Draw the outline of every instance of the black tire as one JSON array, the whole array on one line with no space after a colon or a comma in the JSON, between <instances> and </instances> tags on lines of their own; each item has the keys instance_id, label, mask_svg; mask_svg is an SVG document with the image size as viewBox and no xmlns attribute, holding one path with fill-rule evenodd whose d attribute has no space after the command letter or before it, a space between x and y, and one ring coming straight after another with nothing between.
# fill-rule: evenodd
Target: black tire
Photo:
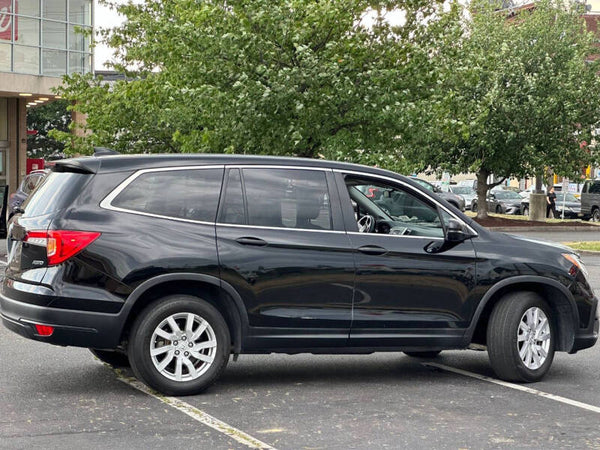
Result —
<instances>
[{"instance_id":1,"label":"black tire","mask_svg":"<svg viewBox=\"0 0 600 450\"><path fill-rule=\"evenodd\" d=\"M523 216L529 216L529 209L528 207L524 207L522 212Z\"/></svg>"},{"instance_id":2,"label":"black tire","mask_svg":"<svg viewBox=\"0 0 600 450\"><path fill-rule=\"evenodd\" d=\"M440 350L436 351L417 351L403 352L408 356L418 358L425 358L429 359L437 357L441 352Z\"/></svg>"},{"instance_id":3,"label":"black tire","mask_svg":"<svg viewBox=\"0 0 600 450\"><path fill-rule=\"evenodd\" d=\"M473 202L471 206L471 211L473 212L477 212L477 203L475 202Z\"/></svg>"},{"instance_id":4,"label":"black tire","mask_svg":"<svg viewBox=\"0 0 600 450\"><path fill-rule=\"evenodd\" d=\"M598 208L594 208L592 212L591 219L592 222L600 222L600 209Z\"/></svg>"},{"instance_id":5,"label":"black tire","mask_svg":"<svg viewBox=\"0 0 600 450\"><path fill-rule=\"evenodd\" d=\"M515 292L505 296L495 305L490 317L487 330L487 346L488 354L492 368L499 378L507 381L528 382L535 382L541 380L548 371L553 361L555 341L555 327L549 306L538 294L531 292ZM546 358L539 368L532 369L526 366L519 353L518 331L521 320L528 309L536 307L542 310L547 317L550 332L549 345Z\"/></svg>"},{"instance_id":6,"label":"black tire","mask_svg":"<svg viewBox=\"0 0 600 450\"><path fill-rule=\"evenodd\" d=\"M502 214L502 207L499 205L497 205L495 209L495 212L498 214Z\"/></svg>"},{"instance_id":7,"label":"black tire","mask_svg":"<svg viewBox=\"0 0 600 450\"><path fill-rule=\"evenodd\" d=\"M90 352L97 358L101 361L110 365L116 368L129 367L130 365L128 357L125 353L117 351L111 350L102 350L90 348Z\"/></svg>"},{"instance_id":8,"label":"black tire","mask_svg":"<svg viewBox=\"0 0 600 450\"><path fill-rule=\"evenodd\" d=\"M136 377L152 388L164 394L177 396L198 394L203 391L213 383L225 369L231 350L231 342L227 324L217 309L205 301L196 297L181 295L174 295L157 300L144 309L133 324L128 345L128 354L132 369ZM151 341L155 330L168 318L174 315L191 313L207 322L216 342L216 346L212 355L212 362L205 368L200 360L196 360L197 369L206 370L195 379L177 381L160 372L154 363L150 354ZM164 339L164 345L175 346L178 341ZM171 356L170 360L174 366L178 357ZM182 337L179 345L183 345L184 338ZM187 344L192 345L191 340ZM176 352L184 352L183 349Z\"/></svg>"}]
</instances>

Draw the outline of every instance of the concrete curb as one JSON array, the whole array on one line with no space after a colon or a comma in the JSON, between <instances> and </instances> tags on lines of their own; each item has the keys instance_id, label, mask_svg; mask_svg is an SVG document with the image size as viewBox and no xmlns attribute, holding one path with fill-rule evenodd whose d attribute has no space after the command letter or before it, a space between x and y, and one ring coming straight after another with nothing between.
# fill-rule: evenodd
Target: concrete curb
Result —
<instances>
[{"instance_id":1,"label":"concrete curb","mask_svg":"<svg viewBox=\"0 0 600 450\"><path fill-rule=\"evenodd\" d=\"M491 231L510 232L525 232L529 231L534 232L566 232L564 231L573 232L600 232L600 226L586 226L576 227L570 226L564 225L566 226L537 226L527 227L523 226L503 227L487 227L485 228Z\"/></svg>"}]
</instances>

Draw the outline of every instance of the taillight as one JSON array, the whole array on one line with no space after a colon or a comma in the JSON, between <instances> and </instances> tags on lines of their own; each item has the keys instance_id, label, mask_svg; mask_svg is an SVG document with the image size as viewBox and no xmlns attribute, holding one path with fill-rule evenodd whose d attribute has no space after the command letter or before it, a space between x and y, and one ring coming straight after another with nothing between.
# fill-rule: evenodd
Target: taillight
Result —
<instances>
[{"instance_id":1,"label":"taillight","mask_svg":"<svg viewBox=\"0 0 600 450\"><path fill-rule=\"evenodd\" d=\"M46 325L36 324L35 323L35 327L38 335L43 336L47 336L47 337L52 335L54 330L54 327Z\"/></svg>"},{"instance_id":2,"label":"taillight","mask_svg":"<svg viewBox=\"0 0 600 450\"><path fill-rule=\"evenodd\" d=\"M59 264L70 258L82 250L99 237L101 233L95 232L58 230L52 230L48 231L31 231L27 232L24 241L30 244L42 246L46 247L47 253L47 261L48 265L54 265Z\"/></svg>"}]
</instances>

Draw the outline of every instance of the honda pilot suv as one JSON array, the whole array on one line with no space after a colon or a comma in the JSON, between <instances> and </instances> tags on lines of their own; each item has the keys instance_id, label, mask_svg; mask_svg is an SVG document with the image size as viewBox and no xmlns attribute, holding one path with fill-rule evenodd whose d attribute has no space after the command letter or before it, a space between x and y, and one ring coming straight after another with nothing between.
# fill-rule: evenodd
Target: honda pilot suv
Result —
<instances>
[{"instance_id":1,"label":"honda pilot suv","mask_svg":"<svg viewBox=\"0 0 600 450\"><path fill-rule=\"evenodd\" d=\"M556 350L571 353L593 346L598 339L598 303L588 282L586 269L577 254L565 247L487 231L444 200L407 178L382 169L334 162L288 158L213 155L95 156L59 161L11 222L8 237L9 258L0 298L3 325L25 337L50 344L90 348L98 358L112 364L130 364L135 376L153 388L169 395L197 394L208 386L223 372L231 354L255 353L369 353L377 351L401 351L413 357L434 357L443 350L468 348L472 343L486 347L493 370L501 379L528 382L540 380L550 367Z\"/></svg>"}]
</instances>

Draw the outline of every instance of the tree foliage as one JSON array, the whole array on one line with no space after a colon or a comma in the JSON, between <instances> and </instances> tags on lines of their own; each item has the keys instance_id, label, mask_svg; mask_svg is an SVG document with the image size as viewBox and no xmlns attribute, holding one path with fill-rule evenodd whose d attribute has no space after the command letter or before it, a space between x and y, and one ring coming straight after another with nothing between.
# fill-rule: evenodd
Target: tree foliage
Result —
<instances>
[{"instance_id":1,"label":"tree foliage","mask_svg":"<svg viewBox=\"0 0 600 450\"><path fill-rule=\"evenodd\" d=\"M535 2L535 9L514 12L494 9L499 3L484 1L471 2L467 8L454 2L439 23L445 26L445 32L440 34L430 61L437 82L429 88L432 94L419 100L417 108L421 112L413 126L414 132L406 154L409 159L421 161L421 167L443 168L454 173L476 172L478 180L478 217L487 216L486 192L494 185L486 181L491 173L499 177L541 176L548 167L558 174L571 175L595 159L596 155L585 143L591 143L592 133L600 117L600 86L597 63L586 61L590 55L598 52L593 34L586 32L578 4L547 0Z\"/></svg>"},{"instance_id":2,"label":"tree foliage","mask_svg":"<svg viewBox=\"0 0 600 450\"><path fill-rule=\"evenodd\" d=\"M46 158L62 153L64 147L63 143L53 138L51 131L56 130L64 133L68 132L71 121L71 116L68 110L68 102L64 100L58 100L28 109L27 114L27 129L38 131L36 135L27 135L27 153L28 157L37 158Z\"/></svg>"},{"instance_id":3,"label":"tree foliage","mask_svg":"<svg viewBox=\"0 0 600 450\"><path fill-rule=\"evenodd\" d=\"M421 0L386 1L360 0L315 1L311 0L147 0L143 3L115 6L127 19L122 26L104 32L104 40L115 50L115 68L128 77L111 85L90 76L73 75L67 78L63 96L78 101L76 108L87 114L87 127L94 133L83 140L74 141L76 146L103 144L125 151L262 153L351 160L398 169L406 167L401 154L401 136L407 121L407 105L417 96L415 79L422 74L422 43L427 41L428 23L435 21L436 2ZM404 10L403 23L395 25L386 20L386 10Z\"/></svg>"}]
</instances>

